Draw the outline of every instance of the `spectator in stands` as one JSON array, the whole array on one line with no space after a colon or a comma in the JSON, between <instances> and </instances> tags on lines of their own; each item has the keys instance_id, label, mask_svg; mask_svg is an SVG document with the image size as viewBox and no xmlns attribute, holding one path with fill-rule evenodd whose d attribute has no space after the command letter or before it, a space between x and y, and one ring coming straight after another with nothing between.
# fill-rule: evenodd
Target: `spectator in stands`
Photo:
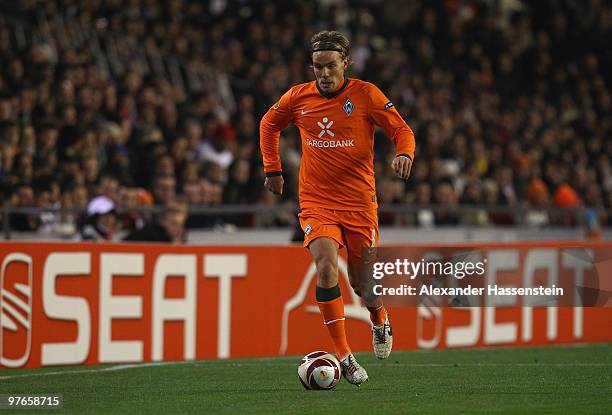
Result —
<instances>
[{"instance_id":1,"label":"spectator in stands","mask_svg":"<svg viewBox=\"0 0 612 415\"><path fill-rule=\"evenodd\" d=\"M141 229L133 230L123 241L135 242L139 241L146 242L161 242L178 244L186 242L186 237L185 224L187 217L187 204L183 201L176 200L169 203L165 206L163 211L158 218L148 222Z\"/></svg>"},{"instance_id":2,"label":"spectator in stands","mask_svg":"<svg viewBox=\"0 0 612 415\"><path fill-rule=\"evenodd\" d=\"M87 241L108 242L112 241L117 228L117 214L114 201L106 196L97 196L90 201L87 206L87 219L85 224L80 231L80 240Z\"/></svg>"},{"instance_id":3,"label":"spectator in stands","mask_svg":"<svg viewBox=\"0 0 612 415\"><path fill-rule=\"evenodd\" d=\"M228 204L246 204L252 202L249 188L250 180L250 166L247 160L243 159L237 159L230 167L229 179L223 195L223 203Z\"/></svg>"},{"instance_id":4,"label":"spectator in stands","mask_svg":"<svg viewBox=\"0 0 612 415\"><path fill-rule=\"evenodd\" d=\"M553 196L553 200L556 206L563 210L555 212L556 220L557 223L567 226L575 225L578 219L578 216L574 210L578 208L582 205L581 199L577 192L569 185L566 183L562 183L556 190Z\"/></svg>"},{"instance_id":5,"label":"spectator in stands","mask_svg":"<svg viewBox=\"0 0 612 415\"><path fill-rule=\"evenodd\" d=\"M545 183L540 178L534 178L529 184L527 192L527 196L529 203L527 212L525 216L525 223L530 226L537 227L547 226L550 222L550 217L547 209L549 205L549 191Z\"/></svg>"},{"instance_id":6,"label":"spectator in stands","mask_svg":"<svg viewBox=\"0 0 612 415\"><path fill-rule=\"evenodd\" d=\"M156 205L164 205L169 203L175 199L176 193L176 179L171 175L159 175L154 178L153 193L154 199Z\"/></svg>"},{"instance_id":7,"label":"spectator in stands","mask_svg":"<svg viewBox=\"0 0 612 415\"><path fill-rule=\"evenodd\" d=\"M435 225L455 225L459 223L459 218L457 210L457 194L451 182L449 181L444 181L437 186L435 191L434 198L436 205L437 205L434 214Z\"/></svg>"},{"instance_id":8,"label":"spectator in stands","mask_svg":"<svg viewBox=\"0 0 612 415\"><path fill-rule=\"evenodd\" d=\"M28 184L22 183L17 186L16 192L11 195L7 204L8 206L17 207L32 207L36 206L33 188ZM11 228L20 231L36 231L39 225L39 219L36 214L26 213L12 214L10 217Z\"/></svg>"},{"instance_id":9,"label":"spectator in stands","mask_svg":"<svg viewBox=\"0 0 612 415\"><path fill-rule=\"evenodd\" d=\"M463 212L460 221L462 224L471 225L476 225L480 226L489 224L489 219L485 210L480 207L483 203L482 198L482 188L479 180L473 180L467 183L466 183L459 203L464 206L469 208Z\"/></svg>"},{"instance_id":10,"label":"spectator in stands","mask_svg":"<svg viewBox=\"0 0 612 415\"><path fill-rule=\"evenodd\" d=\"M417 186L415 193L415 197L412 204L418 207L414 221L414 224L420 227L429 228L435 226L435 217L433 209L429 208L432 202L431 188L429 184L425 182L420 182Z\"/></svg>"},{"instance_id":11,"label":"spectator in stands","mask_svg":"<svg viewBox=\"0 0 612 415\"><path fill-rule=\"evenodd\" d=\"M100 179L97 188L97 194L106 197L110 199L115 203L120 200L120 186L119 182L116 177L109 175L103 175Z\"/></svg>"}]
</instances>

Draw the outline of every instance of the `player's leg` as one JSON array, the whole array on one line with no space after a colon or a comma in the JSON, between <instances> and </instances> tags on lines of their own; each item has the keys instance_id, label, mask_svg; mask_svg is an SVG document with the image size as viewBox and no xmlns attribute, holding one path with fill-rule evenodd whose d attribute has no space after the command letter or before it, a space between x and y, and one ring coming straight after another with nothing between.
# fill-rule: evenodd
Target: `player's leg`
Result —
<instances>
[{"instance_id":1,"label":"player's leg","mask_svg":"<svg viewBox=\"0 0 612 415\"><path fill-rule=\"evenodd\" d=\"M356 294L362 297L370 313L370 319L374 325L383 324L386 318L386 311L383 305L382 298L374 293L373 289L376 284L369 270L372 264L376 259L376 248L378 244L379 235L377 218L374 210L365 212L346 212L345 219L342 224L344 234L347 245L349 281Z\"/></svg>"},{"instance_id":2,"label":"player's leg","mask_svg":"<svg viewBox=\"0 0 612 415\"><path fill-rule=\"evenodd\" d=\"M358 385L367 379L367 372L355 361L348 344L345 328L344 304L338 282L338 249L344 244L340 228L329 211L323 210L316 211L302 211L299 216L301 226L305 233L304 246L308 248L316 265L317 273L316 300L333 343L336 354L340 362L345 379L350 383Z\"/></svg>"},{"instance_id":3,"label":"player's leg","mask_svg":"<svg viewBox=\"0 0 612 415\"><path fill-rule=\"evenodd\" d=\"M378 245L379 234L376 211L367 212L350 212L347 216L347 220L343 222L343 229L347 245L349 272L349 279L354 290L364 301L366 306L370 312L370 317L372 324L372 333L374 354L381 359L387 358L391 352L393 340L391 327L388 314L381 297L374 294L373 288L375 283L371 274L368 270L376 255L375 249Z\"/></svg>"},{"instance_id":4,"label":"player's leg","mask_svg":"<svg viewBox=\"0 0 612 415\"><path fill-rule=\"evenodd\" d=\"M338 249L343 243L341 230L330 211L323 209L310 209L299 212L300 225L304 231L304 247L308 248L317 269L316 299L324 319L325 324L329 332L333 342L336 354L340 360L351 353L346 337L344 326L344 306L338 282Z\"/></svg>"},{"instance_id":5,"label":"player's leg","mask_svg":"<svg viewBox=\"0 0 612 415\"><path fill-rule=\"evenodd\" d=\"M357 362L352 354L346 336L344 306L338 282L338 244L335 240L321 236L310 243L309 248L317 269L316 301L324 318L324 322L332 339L333 344L345 378L350 383L359 385L368 379L367 372Z\"/></svg>"},{"instance_id":6,"label":"player's leg","mask_svg":"<svg viewBox=\"0 0 612 415\"><path fill-rule=\"evenodd\" d=\"M316 239L310 243L309 249L317 268L317 301L326 327L332 339L344 377L348 382L358 386L368 379L368 375L364 368L359 364L351 352L346 335L344 324L344 303L338 282L338 243L333 239L321 237Z\"/></svg>"},{"instance_id":7,"label":"player's leg","mask_svg":"<svg viewBox=\"0 0 612 415\"><path fill-rule=\"evenodd\" d=\"M345 323L344 306L338 282L338 244L335 240L325 237L320 237L311 242L309 246L309 250L316 266L317 272L316 300L324 320L326 326L332 339L337 357L341 359L351 353L346 336L345 327Z\"/></svg>"}]
</instances>

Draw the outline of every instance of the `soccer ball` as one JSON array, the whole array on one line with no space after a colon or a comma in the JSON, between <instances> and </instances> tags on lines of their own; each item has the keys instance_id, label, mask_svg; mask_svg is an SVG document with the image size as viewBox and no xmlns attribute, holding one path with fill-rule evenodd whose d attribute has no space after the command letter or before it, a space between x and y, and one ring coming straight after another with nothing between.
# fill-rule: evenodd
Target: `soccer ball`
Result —
<instances>
[{"instance_id":1,"label":"soccer ball","mask_svg":"<svg viewBox=\"0 0 612 415\"><path fill-rule=\"evenodd\" d=\"M298 376L305 389L311 390L329 390L334 388L338 383L341 377L340 365L335 356L325 351L316 351L310 353L303 357L298 368Z\"/></svg>"}]
</instances>

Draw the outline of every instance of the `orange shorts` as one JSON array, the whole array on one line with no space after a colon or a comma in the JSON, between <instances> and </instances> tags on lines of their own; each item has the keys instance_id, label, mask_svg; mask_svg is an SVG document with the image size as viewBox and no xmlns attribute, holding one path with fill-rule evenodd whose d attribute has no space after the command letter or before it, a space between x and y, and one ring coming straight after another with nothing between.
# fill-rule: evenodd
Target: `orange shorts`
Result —
<instances>
[{"instance_id":1,"label":"orange shorts","mask_svg":"<svg viewBox=\"0 0 612 415\"><path fill-rule=\"evenodd\" d=\"M349 211L320 208L308 208L301 211L298 215L301 227L304 232L304 247L308 247L313 240L322 237L330 238L337 242L340 248L346 246L348 254L348 262L350 267L359 268L363 253L362 249L378 247L379 234L377 209L362 211Z\"/></svg>"}]
</instances>

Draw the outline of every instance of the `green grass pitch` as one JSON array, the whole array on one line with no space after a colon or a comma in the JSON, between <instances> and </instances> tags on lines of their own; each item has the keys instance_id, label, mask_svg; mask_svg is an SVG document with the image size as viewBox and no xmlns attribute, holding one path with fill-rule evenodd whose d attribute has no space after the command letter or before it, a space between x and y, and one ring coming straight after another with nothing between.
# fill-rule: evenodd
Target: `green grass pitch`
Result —
<instances>
[{"instance_id":1,"label":"green grass pitch","mask_svg":"<svg viewBox=\"0 0 612 415\"><path fill-rule=\"evenodd\" d=\"M299 357L184 362L144 365L112 365L92 367L47 368L36 370L0 370L0 393L43 394L62 393L64 398L64 413L190 413L211 414L221 413L302 414L460 414L532 413L543 414L612 414L612 344L502 349L395 352L386 361L379 361L370 353L357 353L357 358L369 373L370 380L358 389L342 380L334 391L305 391L296 377Z\"/></svg>"}]
</instances>

